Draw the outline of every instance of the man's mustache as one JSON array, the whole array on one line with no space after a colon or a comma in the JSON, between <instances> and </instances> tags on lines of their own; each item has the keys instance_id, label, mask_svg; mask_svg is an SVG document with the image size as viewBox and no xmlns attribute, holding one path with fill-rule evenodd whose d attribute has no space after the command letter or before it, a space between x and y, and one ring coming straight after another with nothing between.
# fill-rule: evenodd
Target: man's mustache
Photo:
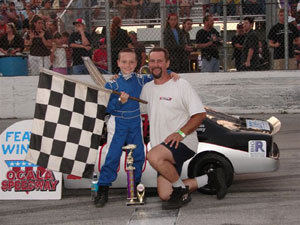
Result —
<instances>
[{"instance_id":1,"label":"man's mustache","mask_svg":"<svg viewBox=\"0 0 300 225\"><path fill-rule=\"evenodd\" d=\"M158 67L153 67L155 68L151 68L151 72L152 71L156 69L162 70L162 68Z\"/></svg>"}]
</instances>

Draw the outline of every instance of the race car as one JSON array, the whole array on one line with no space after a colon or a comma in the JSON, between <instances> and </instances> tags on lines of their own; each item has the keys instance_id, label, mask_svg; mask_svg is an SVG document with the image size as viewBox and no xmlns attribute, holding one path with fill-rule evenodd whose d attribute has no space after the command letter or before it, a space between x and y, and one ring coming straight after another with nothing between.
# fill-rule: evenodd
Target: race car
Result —
<instances>
[{"instance_id":1,"label":"race car","mask_svg":"<svg viewBox=\"0 0 300 225\"><path fill-rule=\"evenodd\" d=\"M196 155L192 158L184 163L181 178L194 177L204 174L210 169L220 167L224 169L226 180L228 187L233 183L234 174L268 172L277 170L279 166L279 150L274 140L274 135L280 130L281 124L277 118L272 117L265 121L256 119L239 117L217 112L210 108L206 108L207 114L206 118L197 130L199 143ZM142 183L147 187L156 187L157 172L153 169L145 157L142 179ZM120 188L126 188L127 183L126 166L126 154L124 153L120 161L120 165L118 171L118 177L111 187ZM82 179L69 175L64 175L64 184L66 188L89 188L91 181L88 179ZM97 174L101 173L101 167L104 163L107 152L106 143L106 130L104 127L102 142L98 152L98 157L95 168ZM143 131L145 146L145 155L151 150L151 146L149 142L149 126L148 115L142 115L143 121ZM204 186L198 190L206 194L214 194L215 190L208 186Z\"/></svg>"},{"instance_id":2,"label":"race car","mask_svg":"<svg viewBox=\"0 0 300 225\"><path fill-rule=\"evenodd\" d=\"M199 143L197 153L188 163L187 168L187 177L194 177L207 173L208 169L220 167L224 169L226 178L227 186L231 185L233 180L234 174L268 172L277 170L279 166L279 150L277 145L274 141L274 135L280 130L281 124L277 118L271 116L267 121L248 118L238 117L232 116L206 108L207 116L202 125L197 130ZM216 191L211 189L208 185L198 190L203 193L212 194Z\"/></svg>"}]
</instances>

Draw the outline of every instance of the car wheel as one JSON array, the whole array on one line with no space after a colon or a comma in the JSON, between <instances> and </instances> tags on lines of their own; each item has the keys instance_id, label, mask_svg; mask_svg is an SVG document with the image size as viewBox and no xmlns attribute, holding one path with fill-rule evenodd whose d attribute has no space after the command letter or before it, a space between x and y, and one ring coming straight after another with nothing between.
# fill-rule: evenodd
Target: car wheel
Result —
<instances>
[{"instance_id":1,"label":"car wheel","mask_svg":"<svg viewBox=\"0 0 300 225\"><path fill-rule=\"evenodd\" d=\"M195 177L200 176L206 174L210 169L223 168L225 175L226 183L228 187L232 184L233 180L233 169L229 161L224 157L218 154L214 153L208 153L204 155L202 155L194 159L195 160L194 165L190 174L192 176L190 177ZM198 189L198 191L204 194L212 194L210 195L216 194L216 190L208 185L206 185Z\"/></svg>"}]
</instances>

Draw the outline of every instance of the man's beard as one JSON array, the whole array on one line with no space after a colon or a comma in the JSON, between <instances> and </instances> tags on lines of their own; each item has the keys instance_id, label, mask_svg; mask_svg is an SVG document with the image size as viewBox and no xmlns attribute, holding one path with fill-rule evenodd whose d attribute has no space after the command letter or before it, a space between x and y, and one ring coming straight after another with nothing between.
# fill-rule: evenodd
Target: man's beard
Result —
<instances>
[{"instance_id":1,"label":"man's beard","mask_svg":"<svg viewBox=\"0 0 300 225\"><path fill-rule=\"evenodd\" d=\"M158 67L154 67L156 68L151 69L151 72L154 79L158 79L161 78L162 74L162 69ZM159 69L161 71L157 74L154 74L153 72L155 69Z\"/></svg>"}]
</instances>

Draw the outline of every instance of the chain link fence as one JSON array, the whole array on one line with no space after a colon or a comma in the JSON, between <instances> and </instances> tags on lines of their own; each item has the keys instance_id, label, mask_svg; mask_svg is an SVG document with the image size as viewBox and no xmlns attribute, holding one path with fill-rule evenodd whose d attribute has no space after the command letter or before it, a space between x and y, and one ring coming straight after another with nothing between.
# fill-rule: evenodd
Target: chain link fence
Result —
<instances>
[{"instance_id":1,"label":"chain link fence","mask_svg":"<svg viewBox=\"0 0 300 225\"><path fill-rule=\"evenodd\" d=\"M1 0L0 27L0 72L4 75L38 75L40 67L45 67L64 74L87 74L80 56L90 56L102 73L118 73L117 58L119 50L127 47L134 48L138 57L137 71L146 70L147 60L147 53L155 46L161 46L167 48L171 56L170 69L178 73L187 72L250 71L280 69L299 69L300 42L299 38L300 13L297 9L298 1L279 2L272 0L224 0L162 1L152 0L112 1L96 0L83 1L79 0L35 0L5 1Z\"/></svg>"}]
</instances>

